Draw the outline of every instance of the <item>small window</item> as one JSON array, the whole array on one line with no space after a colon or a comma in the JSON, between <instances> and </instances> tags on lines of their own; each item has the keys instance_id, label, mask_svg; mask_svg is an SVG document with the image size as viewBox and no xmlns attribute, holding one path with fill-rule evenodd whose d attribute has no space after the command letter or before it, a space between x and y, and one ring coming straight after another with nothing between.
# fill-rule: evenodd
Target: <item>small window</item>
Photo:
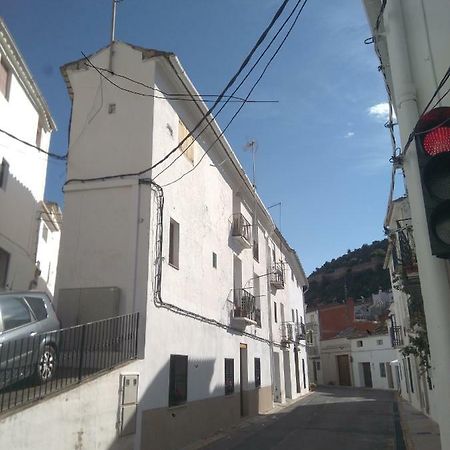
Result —
<instances>
[{"instance_id":1,"label":"small window","mask_svg":"<svg viewBox=\"0 0 450 450\"><path fill-rule=\"evenodd\" d=\"M381 362L379 363L380 369L380 377L385 378L386 376L386 370L385 363Z\"/></svg>"},{"instance_id":2,"label":"small window","mask_svg":"<svg viewBox=\"0 0 450 450\"><path fill-rule=\"evenodd\" d=\"M10 254L1 248L0 249L0 288L6 288L7 277L9 264L10 256Z\"/></svg>"},{"instance_id":3,"label":"small window","mask_svg":"<svg viewBox=\"0 0 450 450\"><path fill-rule=\"evenodd\" d=\"M3 157L2 162L0 168L0 188L4 190L6 189L7 182L9 174L9 164Z\"/></svg>"},{"instance_id":4,"label":"small window","mask_svg":"<svg viewBox=\"0 0 450 450\"><path fill-rule=\"evenodd\" d=\"M225 395L230 395L234 393L234 359L225 358Z\"/></svg>"},{"instance_id":5,"label":"small window","mask_svg":"<svg viewBox=\"0 0 450 450\"><path fill-rule=\"evenodd\" d=\"M212 264L213 268L217 268L217 255L214 251L212 254Z\"/></svg>"},{"instance_id":6,"label":"small window","mask_svg":"<svg viewBox=\"0 0 450 450\"><path fill-rule=\"evenodd\" d=\"M27 302L34 314L34 315L38 321L46 319L48 317L48 313L43 299L42 298L34 297L27 297L25 298Z\"/></svg>"},{"instance_id":7,"label":"small window","mask_svg":"<svg viewBox=\"0 0 450 450\"><path fill-rule=\"evenodd\" d=\"M45 242L47 242L48 236L48 229L46 225L44 224L43 223L42 233L42 237Z\"/></svg>"},{"instance_id":8,"label":"small window","mask_svg":"<svg viewBox=\"0 0 450 450\"><path fill-rule=\"evenodd\" d=\"M276 324L277 322L277 304L278 303L274 302L274 320Z\"/></svg>"},{"instance_id":9,"label":"small window","mask_svg":"<svg viewBox=\"0 0 450 450\"><path fill-rule=\"evenodd\" d=\"M3 60L0 55L0 91L7 100L9 100L10 82L11 76L11 72Z\"/></svg>"},{"instance_id":10,"label":"small window","mask_svg":"<svg viewBox=\"0 0 450 450\"><path fill-rule=\"evenodd\" d=\"M306 334L306 341L308 345L313 345L313 334L312 330L308 330Z\"/></svg>"},{"instance_id":11,"label":"small window","mask_svg":"<svg viewBox=\"0 0 450 450\"><path fill-rule=\"evenodd\" d=\"M363 347L363 341L362 340L358 340L357 343L357 347Z\"/></svg>"},{"instance_id":12,"label":"small window","mask_svg":"<svg viewBox=\"0 0 450 450\"><path fill-rule=\"evenodd\" d=\"M190 134L187 128L181 120L179 120L179 138L180 150L187 159L192 163L194 163L194 154L195 140L192 135L187 138L186 137ZM184 138L186 141L183 142Z\"/></svg>"},{"instance_id":13,"label":"small window","mask_svg":"<svg viewBox=\"0 0 450 450\"><path fill-rule=\"evenodd\" d=\"M295 322L295 310L293 309L291 310L292 316L292 322Z\"/></svg>"},{"instance_id":14,"label":"small window","mask_svg":"<svg viewBox=\"0 0 450 450\"><path fill-rule=\"evenodd\" d=\"M170 219L169 240L169 264L176 268L179 268L179 224L172 219Z\"/></svg>"},{"instance_id":15,"label":"small window","mask_svg":"<svg viewBox=\"0 0 450 450\"><path fill-rule=\"evenodd\" d=\"M0 307L3 323L3 331L7 331L13 329L31 322L31 315L28 307L22 299L18 297L4 297L0 299Z\"/></svg>"},{"instance_id":16,"label":"small window","mask_svg":"<svg viewBox=\"0 0 450 450\"><path fill-rule=\"evenodd\" d=\"M382 339L378 339L377 341L377 345L383 345L383 340Z\"/></svg>"},{"instance_id":17,"label":"small window","mask_svg":"<svg viewBox=\"0 0 450 450\"><path fill-rule=\"evenodd\" d=\"M316 368L317 370L321 370L320 365L320 361L316 361L315 364L316 362Z\"/></svg>"},{"instance_id":18,"label":"small window","mask_svg":"<svg viewBox=\"0 0 450 450\"><path fill-rule=\"evenodd\" d=\"M255 369L255 387L258 388L261 386L261 367L260 358L256 358L254 359Z\"/></svg>"},{"instance_id":19,"label":"small window","mask_svg":"<svg viewBox=\"0 0 450 450\"><path fill-rule=\"evenodd\" d=\"M169 407L184 404L187 400L187 391L188 357L184 355L170 355L170 368L169 391Z\"/></svg>"},{"instance_id":20,"label":"small window","mask_svg":"<svg viewBox=\"0 0 450 450\"><path fill-rule=\"evenodd\" d=\"M299 323L299 316L298 309L296 309L296 322Z\"/></svg>"},{"instance_id":21,"label":"small window","mask_svg":"<svg viewBox=\"0 0 450 450\"><path fill-rule=\"evenodd\" d=\"M258 227L256 226L254 226L252 236L253 234L253 257L258 263L259 261L259 242Z\"/></svg>"}]
</instances>

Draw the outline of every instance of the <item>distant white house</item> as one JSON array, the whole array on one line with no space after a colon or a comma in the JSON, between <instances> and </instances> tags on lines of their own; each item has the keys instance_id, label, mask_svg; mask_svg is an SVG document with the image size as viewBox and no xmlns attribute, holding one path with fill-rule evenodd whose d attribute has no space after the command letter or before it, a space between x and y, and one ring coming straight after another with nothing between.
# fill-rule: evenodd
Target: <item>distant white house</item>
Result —
<instances>
[{"instance_id":1,"label":"distant white house","mask_svg":"<svg viewBox=\"0 0 450 450\"><path fill-rule=\"evenodd\" d=\"M0 290L23 290L34 288L47 289L47 279L49 292L53 292L58 253L59 227L53 227L44 200L44 194L48 159L47 155L15 139L16 138L48 151L51 134L56 128L45 101L3 20L0 18L0 212ZM43 243L42 221L49 225L52 244L48 246ZM51 274L42 278L41 274L46 272L50 269ZM61 215L59 210L57 222L61 222Z\"/></svg>"}]
</instances>

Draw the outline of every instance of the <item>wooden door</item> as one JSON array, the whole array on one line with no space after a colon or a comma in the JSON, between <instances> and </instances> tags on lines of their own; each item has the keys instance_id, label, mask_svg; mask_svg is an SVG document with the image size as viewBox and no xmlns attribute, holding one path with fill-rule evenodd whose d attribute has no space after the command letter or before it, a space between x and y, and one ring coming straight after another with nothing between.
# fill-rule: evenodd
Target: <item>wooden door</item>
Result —
<instances>
[{"instance_id":1,"label":"wooden door","mask_svg":"<svg viewBox=\"0 0 450 450\"><path fill-rule=\"evenodd\" d=\"M337 357L338 369L339 381L339 385L346 386L351 386L351 383L350 368L348 355L338 355Z\"/></svg>"}]
</instances>

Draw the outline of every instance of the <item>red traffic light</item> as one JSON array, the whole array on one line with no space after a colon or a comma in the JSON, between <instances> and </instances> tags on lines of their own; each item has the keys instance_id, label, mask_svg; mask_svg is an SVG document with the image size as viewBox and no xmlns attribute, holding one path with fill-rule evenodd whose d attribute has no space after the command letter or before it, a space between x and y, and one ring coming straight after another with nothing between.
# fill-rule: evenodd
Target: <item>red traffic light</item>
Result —
<instances>
[{"instance_id":1,"label":"red traffic light","mask_svg":"<svg viewBox=\"0 0 450 450\"><path fill-rule=\"evenodd\" d=\"M427 133L423 139L423 147L425 151L428 155L433 156L437 155L441 153L450 152L450 127L439 127Z\"/></svg>"}]
</instances>

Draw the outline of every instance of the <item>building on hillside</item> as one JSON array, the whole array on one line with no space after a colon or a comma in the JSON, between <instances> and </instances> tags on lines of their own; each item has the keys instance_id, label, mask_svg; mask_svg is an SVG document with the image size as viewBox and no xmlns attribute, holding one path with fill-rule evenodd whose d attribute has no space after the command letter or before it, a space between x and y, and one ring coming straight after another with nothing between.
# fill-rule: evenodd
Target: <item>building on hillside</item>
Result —
<instances>
[{"instance_id":1,"label":"building on hillside","mask_svg":"<svg viewBox=\"0 0 450 450\"><path fill-rule=\"evenodd\" d=\"M52 285L57 264L58 251L56 243L50 247L44 245L41 231L43 222L47 216L44 198L48 158L46 154L30 147L16 139L21 140L48 151L51 134L56 128L46 103L27 66L4 22L0 17L0 185L0 290L25 290L36 287L47 288L46 279L50 282L49 291L53 290ZM50 266L53 276L42 278L42 271L46 272ZM59 238L59 231L51 237L56 242ZM40 264L39 259L45 260L46 269Z\"/></svg>"},{"instance_id":2,"label":"building on hillside","mask_svg":"<svg viewBox=\"0 0 450 450\"><path fill-rule=\"evenodd\" d=\"M434 398L435 392L433 385L433 359L429 358L431 366L428 370L420 364L420 359L412 354L406 355L401 351L413 344L412 340L420 334L426 336L426 326L421 288L416 256L414 240L412 235L411 214L407 197L401 197L391 203L387 218L387 223L390 239L385 265L390 270L394 301L391 307L391 313L389 322L389 329L392 345L396 350L396 355L393 359L400 381L400 389L401 396L415 407L437 420L436 403Z\"/></svg>"},{"instance_id":3,"label":"building on hillside","mask_svg":"<svg viewBox=\"0 0 450 450\"><path fill-rule=\"evenodd\" d=\"M195 126L208 112L176 56L170 53L115 42L89 57L63 66L62 71L72 102L71 139L68 160L68 179L65 189L64 229L62 235L57 286L57 311L65 326L121 314L139 311L139 361L132 366L138 376L135 433L125 441L118 437L115 423L96 431L97 438L118 448L124 444L136 448L180 448L192 441L238 421L242 417L268 410L277 402L298 397L309 389L304 327L304 291L307 281L299 259L277 228L215 121L201 135ZM114 397L103 406L110 411L117 410L118 399ZM151 88L146 89L130 80L138 80ZM124 89L139 91L145 95L134 95Z\"/></svg>"}]
</instances>

